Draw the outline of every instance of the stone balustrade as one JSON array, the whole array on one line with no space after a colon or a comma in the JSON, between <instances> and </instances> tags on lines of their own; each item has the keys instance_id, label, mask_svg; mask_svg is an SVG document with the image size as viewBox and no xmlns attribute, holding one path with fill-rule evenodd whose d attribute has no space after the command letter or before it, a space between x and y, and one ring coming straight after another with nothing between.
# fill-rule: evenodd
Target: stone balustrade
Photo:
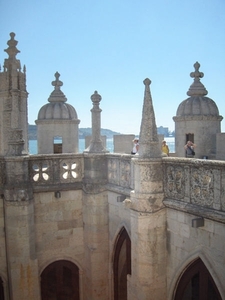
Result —
<instances>
[{"instance_id":1,"label":"stone balustrade","mask_svg":"<svg viewBox=\"0 0 225 300\"><path fill-rule=\"evenodd\" d=\"M55 155L49 154L51 155L36 155L30 156L29 164L29 168L30 180L35 190L55 190L55 188L60 189L76 189L81 188L81 186L83 175L83 154L53 154Z\"/></svg>"}]
</instances>

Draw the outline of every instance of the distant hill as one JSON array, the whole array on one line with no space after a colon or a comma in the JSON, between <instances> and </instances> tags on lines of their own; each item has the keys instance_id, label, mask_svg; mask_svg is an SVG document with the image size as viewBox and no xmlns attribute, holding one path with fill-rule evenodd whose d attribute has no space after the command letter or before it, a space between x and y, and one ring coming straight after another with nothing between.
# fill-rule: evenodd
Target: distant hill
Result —
<instances>
[{"instance_id":1,"label":"distant hill","mask_svg":"<svg viewBox=\"0 0 225 300\"><path fill-rule=\"evenodd\" d=\"M29 123L28 128L28 139L31 140L36 140L37 138L37 126L35 125L30 125ZM92 129L90 128L79 128L79 138L81 139L85 139L86 136L90 136L92 132ZM106 136L108 138L113 138L113 135L118 135L122 134L108 129L101 129L101 135Z\"/></svg>"}]
</instances>

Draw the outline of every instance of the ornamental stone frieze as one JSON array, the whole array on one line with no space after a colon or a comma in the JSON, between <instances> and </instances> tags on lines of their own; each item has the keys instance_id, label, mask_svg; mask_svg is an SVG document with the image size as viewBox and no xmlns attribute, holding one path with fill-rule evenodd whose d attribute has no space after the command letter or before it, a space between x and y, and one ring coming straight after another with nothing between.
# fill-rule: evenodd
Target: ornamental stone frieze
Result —
<instances>
[{"instance_id":1,"label":"ornamental stone frieze","mask_svg":"<svg viewBox=\"0 0 225 300\"><path fill-rule=\"evenodd\" d=\"M107 162L108 170L108 179L109 183L121 186L121 187L130 188L131 184L131 163L130 159L127 159L119 157L114 157L116 158L108 158Z\"/></svg>"},{"instance_id":2,"label":"ornamental stone frieze","mask_svg":"<svg viewBox=\"0 0 225 300\"><path fill-rule=\"evenodd\" d=\"M214 179L213 172L211 169L201 168L192 168L191 173L191 202L198 205L208 206L212 206L212 204L214 200Z\"/></svg>"},{"instance_id":3,"label":"ornamental stone frieze","mask_svg":"<svg viewBox=\"0 0 225 300\"><path fill-rule=\"evenodd\" d=\"M207 210L225 211L225 176L224 163L220 161L214 161L199 159L182 159L166 158L164 165L164 183L165 201L171 201L180 202L180 205L189 204L197 206Z\"/></svg>"},{"instance_id":4,"label":"ornamental stone frieze","mask_svg":"<svg viewBox=\"0 0 225 300\"><path fill-rule=\"evenodd\" d=\"M178 199L183 199L185 195L185 169L178 165L167 165L166 167L164 180L165 184L165 191L166 197Z\"/></svg>"},{"instance_id":5,"label":"ornamental stone frieze","mask_svg":"<svg viewBox=\"0 0 225 300\"><path fill-rule=\"evenodd\" d=\"M130 187L131 175L131 165L130 161L125 160L121 160L120 165L120 185L124 187Z\"/></svg>"}]
</instances>

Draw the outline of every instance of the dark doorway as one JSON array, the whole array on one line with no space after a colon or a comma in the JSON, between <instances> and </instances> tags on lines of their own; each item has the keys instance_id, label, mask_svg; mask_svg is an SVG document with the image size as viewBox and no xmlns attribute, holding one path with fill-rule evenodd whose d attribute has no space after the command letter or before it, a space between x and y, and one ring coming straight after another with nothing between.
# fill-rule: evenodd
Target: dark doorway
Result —
<instances>
[{"instance_id":1,"label":"dark doorway","mask_svg":"<svg viewBox=\"0 0 225 300\"><path fill-rule=\"evenodd\" d=\"M114 300L127 300L127 274L131 274L131 242L129 237L125 228L122 228L119 234L117 239L114 257L113 267L114 275Z\"/></svg>"},{"instance_id":2,"label":"dark doorway","mask_svg":"<svg viewBox=\"0 0 225 300\"><path fill-rule=\"evenodd\" d=\"M174 299L177 300L222 300L222 299L212 277L204 264L201 259L198 259L190 265L182 276L179 282L175 297Z\"/></svg>"},{"instance_id":3,"label":"dark doorway","mask_svg":"<svg viewBox=\"0 0 225 300\"><path fill-rule=\"evenodd\" d=\"M4 291L2 278L0 276L0 300L4 300Z\"/></svg>"},{"instance_id":4,"label":"dark doorway","mask_svg":"<svg viewBox=\"0 0 225 300\"><path fill-rule=\"evenodd\" d=\"M74 264L68 261L64 260L54 262L45 268L41 275L41 292L42 300L79 300L79 268Z\"/></svg>"}]
</instances>

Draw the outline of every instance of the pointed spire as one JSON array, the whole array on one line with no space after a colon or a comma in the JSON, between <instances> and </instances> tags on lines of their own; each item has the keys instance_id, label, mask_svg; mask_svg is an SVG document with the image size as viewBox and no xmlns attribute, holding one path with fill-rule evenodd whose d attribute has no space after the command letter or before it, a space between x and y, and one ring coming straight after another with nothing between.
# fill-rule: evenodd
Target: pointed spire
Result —
<instances>
[{"instance_id":1,"label":"pointed spire","mask_svg":"<svg viewBox=\"0 0 225 300\"><path fill-rule=\"evenodd\" d=\"M197 61L194 65L195 71L190 73L190 77L194 78L194 82L193 83L190 87L188 92L187 93L188 96L204 96L208 94L208 92L204 86L200 81L201 80L199 79L204 77L204 73L203 72L199 72L200 65Z\"/></svg>"},{"instance_id":2,"label":"pointed spire","mask_svg":"<svg viewBox=\"0 0 225 300\"><path fill-rule=\"evenodd\" d=\"M55 76L56 80L51 82L53 83L52 84L55 88L53 92L51 94L48 100L50 102L66 102L67 100L67 99L64 94L60 89L60 88L63 84L63 82L59 80L60 75L57 71L55 74Z\"/></svg>"},{"instance_id":3,"label":"pointed spire","mask_svg":"<svg viewBox=\"0 0 225 300\"><path fill-rule=\"evenodd\" d=\"M155 116L153 107L151 94L150 90L150 86L151 82L150 79L146 78L143 82L145 86L144 99L143 109L142 114L142 119L140 132L140 136L139 157L148 158L157 158L161 157L161 152L160 150L156 124L155 120Z\"/></svg>"}]
</instances>

